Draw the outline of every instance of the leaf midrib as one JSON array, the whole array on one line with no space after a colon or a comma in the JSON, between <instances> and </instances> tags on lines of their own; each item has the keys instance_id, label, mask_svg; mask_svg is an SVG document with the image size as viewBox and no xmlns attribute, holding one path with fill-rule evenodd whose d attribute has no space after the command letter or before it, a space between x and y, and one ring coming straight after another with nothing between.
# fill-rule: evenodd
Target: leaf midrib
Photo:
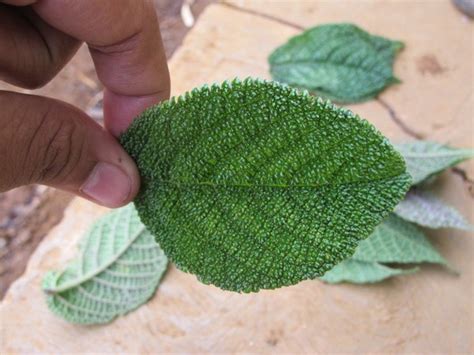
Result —
<instances>
[{"instance_id":1,"label":"leaf midrib","mask_svg":"<svg viewBox=\"0 0 474 355\"><path fill-rule=\"evenodd\" d=\"M290 60L273 64L271 65L274 67L280 66L301 65L315 64L322 65L330 65L338 67L345 67L347 68L361 70L367 73L376 74L381 76L385 76L385 73L382 73L371 68L366 68L362 66L351 65L343 63L333 62L327 60L315 59L313 60Z\"/></svg>"},{"instance_id":2,"label":"leaf midrib","mask_svg":"<svg viewBox=\"0 0 474 355\"><path fill-rule=\"evenodd\" d=\"M100 267L93 271L83 275L75 280L68 282L59 287L47 289L44 291L51 293L60 293L70 289L74 288L91 279L101 273L118 260L128 249L133 242L146 230L144 225L141 225L137 232L133 236L118 252L118 253L111 258L107 263L105 263Z\"/></svg>"},{"instance_id":3,"label":"leaf midrib","mask_svg":"<svg viewBox=\"0 0 474 355\"><path fill-rule=\"evenodd\" d=\"M383 181L395 179L407 174L404 170L401 173L381 178L374 179L366 181L350 181L342 183L330 183L315 185L308 184L298 185L270 184L224 184L209 182L202 182L188 183L172 181L171 180L165 181L155 181L160 185L174 185L180 187L194 187L203 186L219 188L278 188L282 189L305 188L321 188L325 186L332 186L336 187L350 185L360 185L364 184L377 183Z\"/></svg>"}]
</instances>

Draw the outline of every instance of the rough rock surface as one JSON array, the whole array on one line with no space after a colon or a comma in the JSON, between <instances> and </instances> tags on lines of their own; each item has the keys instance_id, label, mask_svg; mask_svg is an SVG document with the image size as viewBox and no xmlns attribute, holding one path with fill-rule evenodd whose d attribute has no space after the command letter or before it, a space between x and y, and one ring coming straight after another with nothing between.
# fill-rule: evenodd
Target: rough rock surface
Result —
<instances>
[{"instance_id":1,"label":"rough rock surface","mask_svg":"<svg viewBox=\"0 0 474 355\"><path fill-rule=\"evenodd\" d=\"M422 272L370 286L339 285L330 286L317 281L306 281L295 286L247 295L225 292L199 283L194 277L171 267L154 298L140 309L105 326L83 327L69 324L53 315L47 308L40 287L40 281L46 270L60 268L75 255L77 241L93 220L106 210L76 198L67 210L64 220L46 238L33 255L25 274L13 284L0 307L0 353L146 352L209 352L214 353L239 352L296 353L337 352L469 353L474 351L474 258L474 238L467 233L453 230L430 231L431 240L460 273L458 277L438 267L424 266ZM269 16L283 18L305 26L334 21L350 21L376 33L404 40L407 46L397 62L395 72L405 82L388 90L381 96L409 126L426 137L436 137L457 146L473 147L467 135L472 129L472 101L445 92L447 84L454 92L472 96L472 84L468 79L473 53L469 38L473 28L448 2L369 1L345 2L317 2L313 5L286 6L282 3L234 1L235 6L243 6L244 10L224 4L210 5L170 62L175 95L204 83L248 76L268 77L267 55L277 46L299 30ZM472 223L474 219L473 203L467 185L459 175L447 172L435 183L444 199L458 208ZM391 118L390 113L377 100L350 107L372 122L394 141L411 138ZM418 56L433 53L441 65L450 69L429 78L418 72ZM464 166L473 177L471 163ZM449 115L456 111L456 119Z\"/></svg>"}]
</instances>

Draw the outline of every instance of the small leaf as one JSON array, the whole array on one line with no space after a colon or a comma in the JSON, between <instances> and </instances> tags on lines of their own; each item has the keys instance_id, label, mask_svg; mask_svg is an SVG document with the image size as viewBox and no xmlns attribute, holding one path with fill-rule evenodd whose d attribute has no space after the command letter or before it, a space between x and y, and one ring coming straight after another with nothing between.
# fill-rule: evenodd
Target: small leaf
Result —
<instances>
[{"instance_id":1,"label":"small leaf","mask_svg":"<svg viewBox=\"0 0 474 355\"><path fill-rule=\"evenodd\" d=\"M98 220L84 237L80 245L81 257L61 272L48 272L43 281L43 288L47 295L47 302L50 309L59 316L73 323L88 324L105 323L138 307L147 301L154 293L167 266L167 259L153 237L140 221L134 206L130 205L116 210Z\"/></svg>"},{"instance_id":2,"label":"small leaf","mask_svg":"<svg viewBox=\"0 0 474 355\"><path fill-rule=\"evenodd\" d=\"M347 282L358 284L376 283L391 277L396 276L410 274L418 271L418 268L402 269L389 267L376 262L371 262L356 260L351 258L341 262L319 279L332 284L334 283Z\"/></svg>"},{"instance_id":3,"label":"small leaf","mask_svg":"<svg viewBox=\"0 0 474 355\"><path fill-rule=\"evenodd\" d=\"M449 227L472 231L474 230L474 227L454 208L446 204L431 193L427 191L419 189L410 190L404 199L396 206L395 211L396 214L406 220L417 224L423 226L431 228L445 228Z\"/></svg>"},{"instance_id":4,"label":"small leaf","mask_svg":"<svg viewBox=\"0 0 474 355\"><path fill-rule=\"evenodd\" d=\"M425 262L439 264L446 266L449 264L446 261L434 248L422 232L412 224L392 214L383 223L378 226L370 237L360 243L353 257L354 259L371 262L373 261L385 263L421 263Z\"/></svg>"},{"instance_id":5,"label":"small leaf","mask_svg":"<svg viewBox=\"0 0 474 355\"><path fill-rule=\"evenodd\" d=\"M403 159L372 125L349 112L280 84L250 79L201 88L147 110L130 127L120 139L124 147L136 161L142 178L142 188L135 202L141 219L154 234L165 252L180 269L197 275L200 280L228 290L249 292L280 287L318 276L353 253L359 241L369 235L405 194L410 182Z\"/></svg>"},{"instance_id":6,"label":"small leaf","mask_svg":"<svg viewBox=\"0 0 474 355\"><path fill-rule=\"evenodd\" d=\"M371 235L360 243L353 256L339 264L325 274L321 279L330 283L345 282L362 283L370 283L377 282L392 276L400 275L415 272L418 268L408 269L402 269L393 267L389 267L383 264L403 264L430 263L439 264L447 267L452 270L445 259L436 251L428 240L420 230L410 223L392 214L383 223L379 225Z\"/></svg>"},{"instance_id":7,"label":"small leaf","mask_svg":"<svg viewBox=\"0 0 474 355\"><path fill-rule=\"evenodd\" d=\"M359 102L375 97L386 87L400 81L394 77L392 68L395 55L404 45L400 42L390 40L379 36L371 35L353 24L327 24L312 28L292 38L285 44L275 50L269 57L270 69L273 79L299 88L303 88L317 93L322 96L342 103Z\"/></svg>"},{"instance_id":8,"label":"small leaf","mask_svg":"<svg viewBox=\"0 0 474 355\"><path fill-rule=\"evenodd\" d=\"M406 161L408 170L413 179L413 185L417 185L428 178L441 172L446 169L455 165L463 161L474 157L474 149L462 149L454 148L434 142L424 141L414 141L409 143L395 145L396 149L402 154Z\"/></svg>"}]
</instances>

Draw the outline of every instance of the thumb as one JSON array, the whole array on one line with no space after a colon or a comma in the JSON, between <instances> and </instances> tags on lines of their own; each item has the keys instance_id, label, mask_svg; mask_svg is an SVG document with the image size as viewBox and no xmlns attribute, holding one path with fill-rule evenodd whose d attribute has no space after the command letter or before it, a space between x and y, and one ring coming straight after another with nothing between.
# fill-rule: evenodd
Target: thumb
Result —
<instances>
[{"instance_id":1,"label":"thumb","mask_svg":"<svg viewBox=\"0 0 474 355\"><path fill-rule=\"evenodd\" d=\"M111 134L107 132L83 112L63 102L47 98L0 91L0 192L19 186L32 183L44 184L71 192L108 207L118 207L126 204L134 198L139 188L139 175L135 164Z\"/></svg>"}]
</instances>

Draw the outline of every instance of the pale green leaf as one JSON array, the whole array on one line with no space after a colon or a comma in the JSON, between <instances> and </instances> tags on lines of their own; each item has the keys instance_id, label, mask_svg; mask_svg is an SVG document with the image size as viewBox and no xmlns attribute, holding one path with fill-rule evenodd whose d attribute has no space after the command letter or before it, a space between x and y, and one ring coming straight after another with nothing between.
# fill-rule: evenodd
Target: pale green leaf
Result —
<instances>
[{"instance_id":1,"label":"pale green leaf","mask_svg":"<svg viewBox=\"0 0 474 355\"><path fill-rule=\"evenodd\" d=\"M445 228L449 227L472 231L474 228L454 207L450 206L439 199L431 193L427 191L419 189L409 191L404 200L403 200L396 206L395 211L396 214L406 220L417 224L423 226L431 228Z\"/></svg>"},{"instance_id":2,"label":"pale green leaf","mask_svg":"<svg viewBox=\"0 0 474 355\"><path fill-rule=\"evenodd\" d=\"M361 261L350 258L341 262L323 276L320 279L328 283L334 283L347 282L359 284L376 283L391 277L396 276L410 274L419 270L415 266L415 268L404 269L391 267L375 262Z\"/></svg>"},{"instance_id":3,"label":"pale green leaf","mask_svg":"<svg viewBox=\"0 0 474 355\"><path fill-rule=\"evenodd\" d=\"M411 264L428 263L439 264L450 268L447 262L436 250L420 230L410 223L392 214L384 222L379 225L371 235L360 243L354 254L351 258L345 260L326 273L321 279L330 283L346 282L361 283L373 283L394 276L415 272L418 268L406 269L391 267L383 264Z\"/></svg>"},{"instance_id":4,"label":"pale green leaf","mask_svg":"<svg viewBox=\"0 0 474 355\"><path fill-rule=\"evenodd\" d=\"M451 167L463 161L474 157L474 149L461 149L452 147L434 142L426 141L413 141L413 142L395 145L396 149L402 154L406 161L408 171L413 179L413 185L418 184L430 177L435 175L450 167Z\"/></svg>"},{"instance_id":5,"label":"pale green leaf","mask_svg":"<svg viewBox=\"0 0 474 355\"><path fill-rule=\"evenodd\" d=\"M163 252L152 236L140 221L134 206L130 205L114 211L99 219L86 234L80 245L80 257L62 272L48 272L43 281L43 288L46 293L48 306L54 313L71 322L83 324L105 323L136 308L146 302L154 293L167 266L167 259Z\"/></svg>"},{"instance_id":6,"label":"pale green leaf","mask_svg":"<svg viewBox=\"0 0 474 355\"><path fill-rule=\"evenodd\" d=\"M310 29L292 38L285 44L275 50L269 57L270 69L273 79L300 88L304 88L330 99L340 102L356 102L366 100L374 97L386 87L399 81L394 77L392 68L395 55L404 45L400 42L369 34L355 25L342 23L321 25Z\"/></svg>"},{"instance_id":7,"label":"pale green leaf","mask_svg":"<svg viewBox=\"0 0 474 355\"><path fill-rule=\"evenodd\" d=\"M422 232L414 225L392 214L377 227L370 237L360 243L359 246L353 256L353 259L372 262L373 261L384 263L421 263L425 262L439 264L447 266L448 264L444 258L436 251Z\"/></svg>"},{"instance_id":8,"label":"pale green leaf","mask_svg":"<svg viewBox=\"0 0 474 355\"><path fill-rule=\"evenodd\" d=\"M329 103L276 83L248 79L198 89L149 109L136 120L120 139L124 147L136 161L142 177L142 188L135 202L141 219L155 235L164 251L180 269L197 275L200 280L228 290L249 292L289 285L321 275L337 263L351 255L361 239L365 238L395 206L404 195L410 183L402 158L381 134L366 121Z\"/></svg>"}]
</instances>

